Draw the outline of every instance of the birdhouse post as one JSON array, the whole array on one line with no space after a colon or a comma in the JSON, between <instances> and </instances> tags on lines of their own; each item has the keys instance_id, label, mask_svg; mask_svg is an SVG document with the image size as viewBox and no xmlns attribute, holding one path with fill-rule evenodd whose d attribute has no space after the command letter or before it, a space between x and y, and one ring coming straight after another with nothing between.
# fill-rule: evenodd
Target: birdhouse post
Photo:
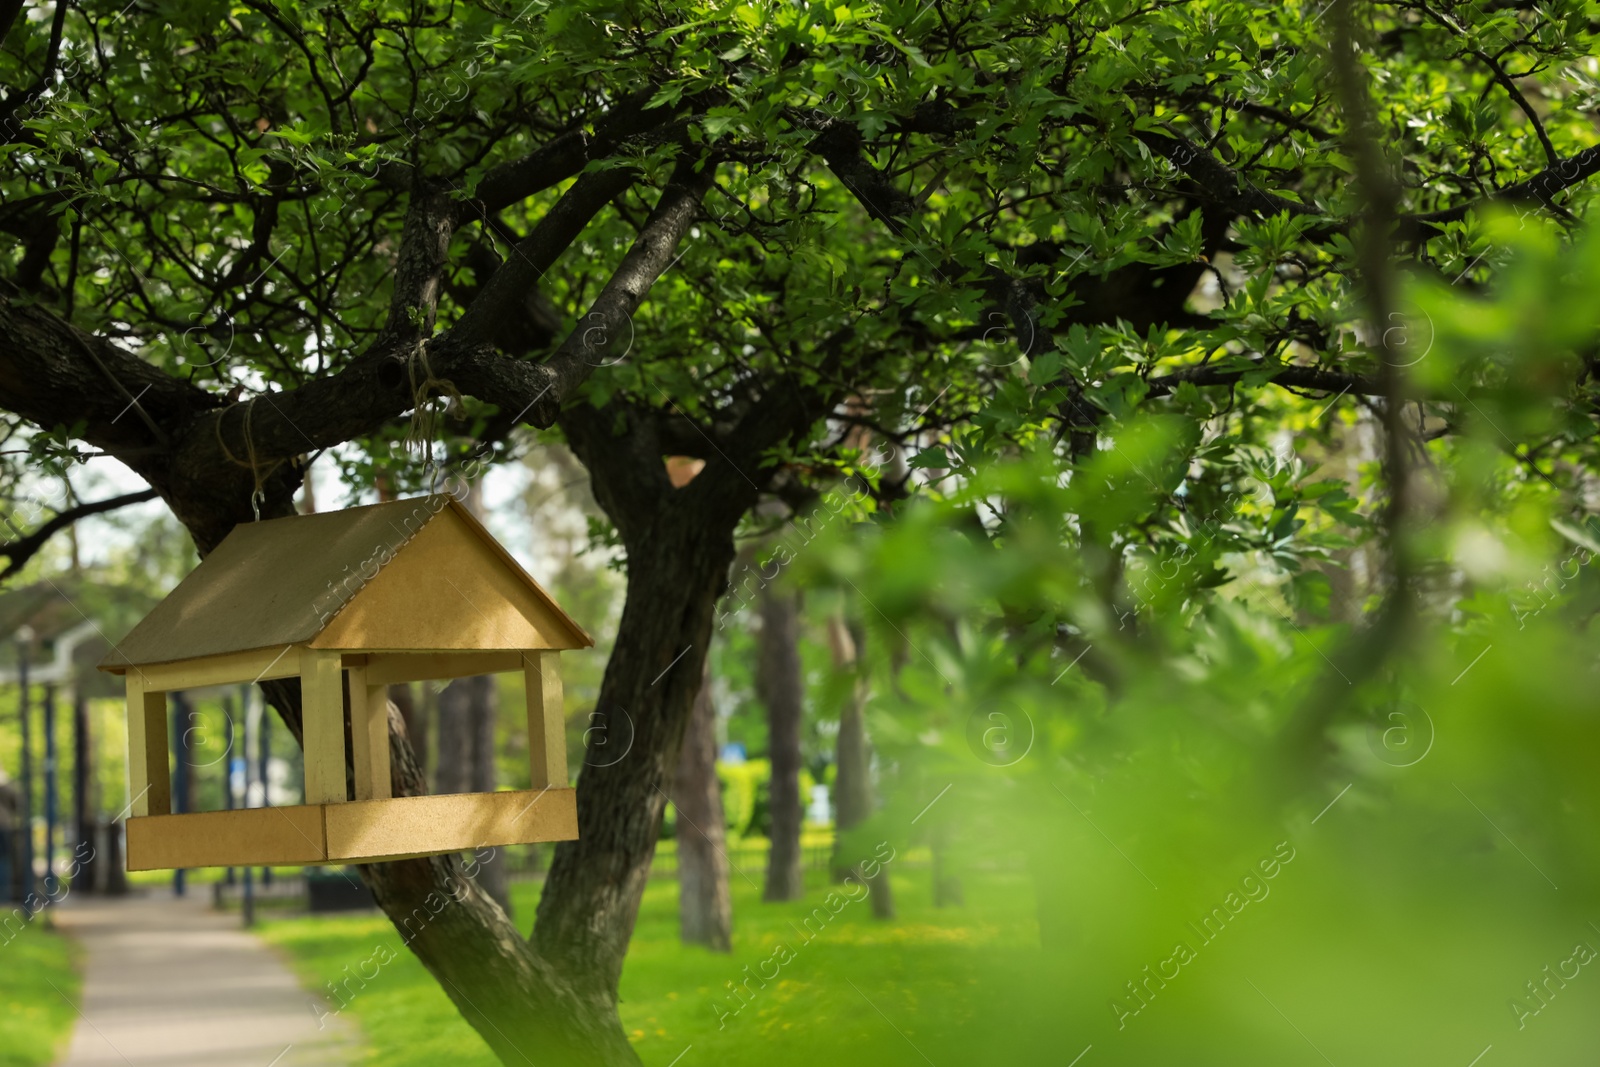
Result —
<instances>
[{"instance_id":1,"label":"birdhouse post","mask_svg":"<svg viewBox=\"0 0 1600 1067\"><path fill-rule=\"evenodd\" d=\"M577 837L575 795L568 785L560 650L590 647L593 642L465 509L451 498L435 497L240 525L109 654L100 668L125 674L132 815L126 826L129 870L223 866L353 863ZM300 678L306 803L298 806L172 814L165 694L179 689L290 678ZM388 685L521 670L526 684L531 790L394 798L390 763Z\"/></svg>"}]
</instances>

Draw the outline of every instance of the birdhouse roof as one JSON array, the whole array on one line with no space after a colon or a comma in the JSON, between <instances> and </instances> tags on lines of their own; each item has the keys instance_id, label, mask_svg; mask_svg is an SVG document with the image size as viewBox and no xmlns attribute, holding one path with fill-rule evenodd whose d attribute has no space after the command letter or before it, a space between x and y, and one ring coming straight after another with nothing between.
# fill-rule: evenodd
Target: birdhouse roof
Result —
<instances>
[{"instance_id":1,"label":"birdhouse roof","mask_svg":"<svg viewBox=\"0 0 1600 1067\"><path fill-rule=\"evenodd\" d=\"M240 524L103 659L99 668L112 671L223 654L298 645L352 651L432 651L573 649L594 643L463 505L444 495Z\"/></svg>"}]
</instances>

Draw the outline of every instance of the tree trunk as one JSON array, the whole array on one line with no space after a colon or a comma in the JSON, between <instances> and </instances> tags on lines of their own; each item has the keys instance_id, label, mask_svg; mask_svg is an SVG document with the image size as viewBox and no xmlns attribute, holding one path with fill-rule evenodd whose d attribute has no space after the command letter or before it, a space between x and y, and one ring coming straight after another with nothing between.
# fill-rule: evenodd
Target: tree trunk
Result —
<instances>
[{"instance_id":1,"label":"tree trunk","mask_svg":"<svg viewBox=\"0 0 1600 1067\"><path fill-rule=\"evenodd\" d=\"M731 897L729 885L729 862L725 848L725 818L720 782L716 774L715 710L711 695L709 659L699 694L695 700L673 778L672 801L677 813L677 844L681 940L686 943L705 945L716 952L731 951Z\"/></svg>"},{"instance_id":2,"label":"tree trunk","mask_svg":"<svg viewBox=\"0 0 1600 1067\"><path fill-rule=\"evenodd\" d=\"M480 793L494 792L496 786L496 728L499 702L496 680L491 674L467 679L471 740L471 764L470 791ZM507 863L504 849L478 849L474 856L473 877L496 902L511 916Z\"/></svg>"},{"instance_id":3,"label":"tree trunk","mask_svg":"<svg viewBox=\"0 0 1600 1067\"><path fill-rule=\"evenodd\" d=\"M625 713L633 723L633 744L623 759L600 747L605 738L591 731L589 755L578 782L579 841L558 843L539 906L534 938L541 954L563 965L589 972L613 998L653 856L670 777L694 700L700 690L717 600L725 586L734 551L732 533L736 519L706 523L690 514L704 477L673 494L689 500L664 505L645 533L620 524L628 549L628 592L596 707L611 720ZM623 510L607 500L605 480L596 474L597 496L612 515Z\"/></svg>"},{"instance_id":4,"label":"tree trunk","mask_svg":"<svg viewBox=\"0 0 1600 1067\"><path fill-rule=\"evenodd\" d=\"M438 736L436 765L434 769L434 793L442 795L469 792L472 773L473 726L470 686L471 679L460 678L452 681L441 690L438 696Z\"/></svg>"},{"instance_id":5,"label":"tree trunk","mask_svg":"<svg viewBox=\"0 0 1600 1067\"><path fill-rule=\"evenodd\" d=\"M87 701L81 682L73 684L73 767L72 786L75 827L75 845L74 858L79 861L79 870L73 886L75 890L80 886L92 893L96 877L94 843L94 810L90 796L91 768L91 750Z\"/></svg>"},{"instance_id":6,"label":"tree trunk","mask_svg":"<svg viewBox=\"0 0 1600 1067\"><path fill-rule=\"evenodd\" d=\"M841 614L829 619L829 643L834 669L854 675L854 681L840 713L840 726L836 741L835 814L835 842L830 868L836 882L853 873L869 885L873 916L880 919L893 919L895 912L887 868L881 868L876 876L868 879L863 872L864 858L858 854L862 844L850 832L870 817L874 804L871 776L870 752L864 720L868 689L861 656L865 632L858 626L848 625Z\"/></svg>"},{"instance_id":7,"label":"tree trunk","mask_svg":"<svg viewBox=\"0 0 1600 1067\"><path fill-rule=\"evenodd\" d=\"M803 896L803 866L800 842L803 814L799 776L802 768L801 735L804 684L799 652L799 594L778 591L768 584L760 591L760 628L755 682L758 697L766 707L769 731L771 841L763 899L769 901L796 900Z\"/></svg>"},{"instance_id":8,"label":"tree trunk","mask_svg":"<svg viewBox=\"0 0 1600 1067\"><path fill-rule=\"evenodd\" d=\"M438 701L439 727L438 759L435 776L435 793L442 794L494 791L494 738L497 695L492 675L455 679L440 692ZM484 847L472 853L467 862L472 878L503 908L509 910L509 899L503 851Z\"/></svg>"},{"instance_id":9,"label":"tree trunk","mask_svg":"<svg viewBox=\"0 0 1600 1067\"><path fill-rule=\"evenodd\" d=\"M394 703L404 724L407 736L418 755L420 761L426 768L426 760L423 755L425 751L425 722L410 683L395 683L388 687L388 699Z\"/></svg>"},{"instance_id":10,"label":"tree trunk","mask_svg":"<svg viewBox=\"0 0 1600 1067\"><path fill-rule=\"evenodd\" d=\"M852 675L851 689L840 710L839 729L836 738L834 797L835 837L831 868L834 881L840 881L853 870L853 857L847 854L846 839L848 832L865 820L870 813L873 804L870 777L870 761L864 722L865 684L859 670L859 643L842 616L836 615L829 618L828 628L830 651L835 671Z\"/></svg>"}]
</instances>

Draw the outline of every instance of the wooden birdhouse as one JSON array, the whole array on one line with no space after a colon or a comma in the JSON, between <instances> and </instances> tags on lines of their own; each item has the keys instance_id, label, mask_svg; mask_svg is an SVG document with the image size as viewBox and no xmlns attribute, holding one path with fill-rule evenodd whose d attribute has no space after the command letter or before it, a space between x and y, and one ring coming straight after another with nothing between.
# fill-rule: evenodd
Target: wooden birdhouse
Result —
<instances>
[{"instance_id":1,"label":"wooden birdhouse","mask_svg":"<svg viewBox=\"0 0 1600 1067\"><path fill-rule=\"evenodd\" d=\"M516 562L468 510L449 497L431 497L239 525L99 665L125 677L132 813L125 826L129 870L225 866L351 863L468 850L480 847L578 838L575 797L567 778L560 651L592 646L593 641ZM172 814L166 700L169 691L298 676L302 690L305 805ZM525 672L532 790L392 798L387 702L389 684L516 671ZM354 770L347 784L346 737Z\"/></svg>"}]
</instances>

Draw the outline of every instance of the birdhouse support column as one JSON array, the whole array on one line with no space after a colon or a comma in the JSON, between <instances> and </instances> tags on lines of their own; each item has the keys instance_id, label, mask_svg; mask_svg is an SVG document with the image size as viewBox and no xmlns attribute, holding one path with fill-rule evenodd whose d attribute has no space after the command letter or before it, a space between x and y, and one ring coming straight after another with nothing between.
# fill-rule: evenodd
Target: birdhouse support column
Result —
<instances>
[{"instance_id":1,"label":"birdhouse support column","mask_svg":"<svg viewBox=\"0 0 1600 1067\"><path fill-rule=\"evenodd\" d=\"M536 651L525 654L525 677L531 770L532 789L563 788L568 787L563 688L559 670L559 651Z\"/></svg>"},{"instance_id":2,"label":"birdhouse support column","mask_svg":"<svg viewBox=\"0 0 1600 1067\"><path fill-rule=\"evenodd\" d=\"M348 671L352 751L355 800L389 799L392 795L391 782L387 685L370 683L368 669L363 666L352 666Z\"/></svg>"},{"instance_id":3,"label":"birdhouse support column","mask_svg":"<svg viewBox=\"0 0 1600 1067\"><path fill-rule=\"evenodd\" d=\"M146 678L135 667L126 673L126 691L128 738L128 766L132 801L131 815L140 816L169 814L171 809L171 790L168 751L167 700L164 691L150 691Z\"/></svg>"},{"instance_id":4,"label":"birdhouse support column","mask_svg":"<svg viewBox=\"0 0 1600 1067\"><path fill-rule=\"evenodd\" d=\"M305 800L308 805L342 803L347 800L345 765L344 700L340 652L301 648L301 670Z\"/></svg>"}]
</instances>

